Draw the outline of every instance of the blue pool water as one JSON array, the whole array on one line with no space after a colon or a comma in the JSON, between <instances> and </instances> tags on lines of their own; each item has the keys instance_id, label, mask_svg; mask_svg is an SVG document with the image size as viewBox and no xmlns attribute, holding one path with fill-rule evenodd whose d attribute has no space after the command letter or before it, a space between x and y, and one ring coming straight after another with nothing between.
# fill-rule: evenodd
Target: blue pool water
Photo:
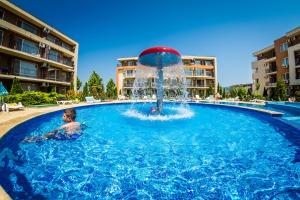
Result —
<instances>
[{"instance_id":1,"label":"blue pool water","mask_svg":"<svg viewBox=\"0 0 300 200\"><path fill-rule=\"evenodd\" d=\"M283 113L281 119L287 123L288 123L298 128L299 130L300 126L300 103L280 102L273 102L269 103L269 102L265 105L261 105L245 103L229 102L216 102L216 104L234 105L238 106L254 108L263 109L278 112Z\"/></svg>"},{"instance_id":2,"label":"blue pool water","mask_svg":"<svg viewBox=\"0 0 300 200\"><path fill-rule=\"evenodd\" d=\"M211 105L190 105L188 115L168 120L157 120L136 118L127 113L131 109L139 111L146 116L151 104L137 104L133 106L126 104L95 106L77 108L78 121L86 123L87 127L79 139L72 141L61 141L51 140L40 143L21 143L25 136L41 135L62 125L61 115L62 111L49 114L30 120L15 128L0 140L0 183L13 199L295 199L300 198L300 135L296 130L267 115L256 112ZM173 114L178 105L169 104L165 106L166 114Z\"/></svg>"}]
</instances>

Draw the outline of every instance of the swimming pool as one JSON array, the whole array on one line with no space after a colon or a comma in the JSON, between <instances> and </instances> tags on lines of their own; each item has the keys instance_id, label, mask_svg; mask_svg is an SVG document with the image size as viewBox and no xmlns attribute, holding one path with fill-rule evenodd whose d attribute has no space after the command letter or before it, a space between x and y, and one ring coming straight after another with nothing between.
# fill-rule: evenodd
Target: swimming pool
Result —
<instances>
[{"instance_id":1,"label":"swimming pool","mask_svg":"<svg viewBox=\"0 0 300 200\"><path fill-rule=\"evenodd\" d=\"M83 122L88 126L81 137L74 141L58 141L52 140L41 143L23 143L19 142L26 136L40 135L62 125L61 118L62 111L51 113L28 121L14 128L0 140L0 183L13 199L28 199L32 198L49 199L207 199L294 199L300 195L300 137L298 132L275 118L256 112L220 106L208 105L190 105L189 108L193 114L181 119L165 120L141 120L125 114L133 107L127 103L116 105L102 105L77 108L78 121ZM136 104L132 106L138 110L147 110L152 104ZM171 110L179 105L167 104L164 109Z\"/></svg>"}]
</instances>

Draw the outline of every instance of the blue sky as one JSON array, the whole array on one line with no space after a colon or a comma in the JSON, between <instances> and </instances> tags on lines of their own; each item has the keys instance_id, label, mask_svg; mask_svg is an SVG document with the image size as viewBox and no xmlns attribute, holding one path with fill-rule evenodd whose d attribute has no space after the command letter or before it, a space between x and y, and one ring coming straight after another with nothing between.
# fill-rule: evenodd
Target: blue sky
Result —
<instances>
[{"instance_id":1,"label":"blue sky","mask_svg":"<svg viewBox=\"0 0 300 200\"><path fill-rule=\"evenodd\" d=\"M146 48L160 45L173 47L184 55L207 55L216 56L218 60L218 74L220 85L225 86L240 83L251 83L251 63L254 59L252 53L273 43L273 41L292 29L300 25L300 0L211 0L120 0L88 0L84 1L76 0L25 0L12 0L12 2L79 42L80 46L79 53L78 73L81 80L86 81L93 69L100 74L106 84L110 77L115 80L116 59L120 57L136 56Z\"/></svg>"}]
</instances>

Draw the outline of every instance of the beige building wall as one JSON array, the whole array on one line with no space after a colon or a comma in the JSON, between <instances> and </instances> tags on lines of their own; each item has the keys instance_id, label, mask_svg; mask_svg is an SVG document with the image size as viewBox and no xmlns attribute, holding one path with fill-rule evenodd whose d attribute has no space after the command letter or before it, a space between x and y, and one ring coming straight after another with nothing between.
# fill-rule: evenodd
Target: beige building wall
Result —
<instances>
[{"instance_id":1,"label":"beige building wall","mask_svg":"<svg viewBox=\"0 0 300 200\"><path fill-rule=\"evenodd\" d=\"M35 17L34 16L6 0L0 0L0 8L4 13L0 20L0 30L2 33L0 48L0 53L2 56L2 61L4 62L4 57L9 56L10 62L13 59L19 59L37 64L38 74L33 78L13 73L13 67L7 64L5 66L2 62L1 68L5 67L6 72L0 68L0 81L4 81L7 85L11 85L11 80L16 77L21 80L21 84L35 84L40 89L45 89L44 83L52 85L50 86L69 88L72 82L75 90L77 87L77 74L78 56L79 44L75 41L64 34ZM47 65L50 68L54 67L63 73L66 72L71 74L71 79L62 82L58 80L49 80L49 76L44 74L40 73L42 67ZM28 53L21 49L16 49L16 44L10 44L11 42L7 42L12 35L14 35L13 42L20 38L31 42L38 46L39 53L37 54ZM52 60L47 57L51 48L59 53L59 61ZM29 24L36 32L34 33L27 30L19 25L19 22ZM57 42L50 41L48 37L49 35L53 36ZM66 57L71 64L63 63ZM48 49L47 54L45 49Z\"/></svg>"},{"instance_id":2,"label":"beige building wall","mask_svg":"<svg viewBox=\"0 0 300 200\"><path fill-rule=\"evenodd\" d=\"M290 83L290 85L300 85L300 79L296 79L296 68L300 68L300 65L296 66L295 57L295 51L300 51L300 42L299 44L289 47L288 50L289 67Z\"/></svg>"},{"instance_id":3,"label":"beige building wall","mask_svg":"<svg viewBox=\"0 0 300 200\"><path fill-rule=\"evenodd\" d=\"M265 70L266 70L265 61L263 60L258 60L260 61L256 61L252 62L252 71L253 69L252 78L253 82L252 86L252 90L254 94L258 94L263 95L264 88L266 87L267 80ZM260 85L260 86L258 90L256 88L257 82L257 80Z\"/></svg>"}]
</instances>

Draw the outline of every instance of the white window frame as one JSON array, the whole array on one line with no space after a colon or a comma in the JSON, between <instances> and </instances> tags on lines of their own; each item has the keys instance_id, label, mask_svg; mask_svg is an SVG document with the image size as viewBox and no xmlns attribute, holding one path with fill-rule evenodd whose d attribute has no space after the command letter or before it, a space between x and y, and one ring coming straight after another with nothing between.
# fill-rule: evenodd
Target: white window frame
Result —
<instances>
[{"instance_id":1,"label":"white window frame","mask_svg":"<svg viewBox=\"0 0 300 200\"><path fill-rule=\"evenodd\" d=\"M289 64L288 57L286 57L281 60L281 65L286 68L290 65Z\"/></svg>"},{"instance_id":2,"label":"white window frame","mask_svg":"<svg viewBox=\"0 0 300 200\"><path fill-rule=\"evenodd\" d=\"M289 80L289 72L287 72L282 75L284 80L286 81Z\"/></svg>"},{"instance_id":3,"label":"white window frame","mask_svg":"<svg viewBox=\"0 0 300 200\"><path fill-rule=\"evenodd\" d=\"M283 52L288 50L288 43L286 42L280 45L280 52Z\"/></svg>"}]
</instances>

